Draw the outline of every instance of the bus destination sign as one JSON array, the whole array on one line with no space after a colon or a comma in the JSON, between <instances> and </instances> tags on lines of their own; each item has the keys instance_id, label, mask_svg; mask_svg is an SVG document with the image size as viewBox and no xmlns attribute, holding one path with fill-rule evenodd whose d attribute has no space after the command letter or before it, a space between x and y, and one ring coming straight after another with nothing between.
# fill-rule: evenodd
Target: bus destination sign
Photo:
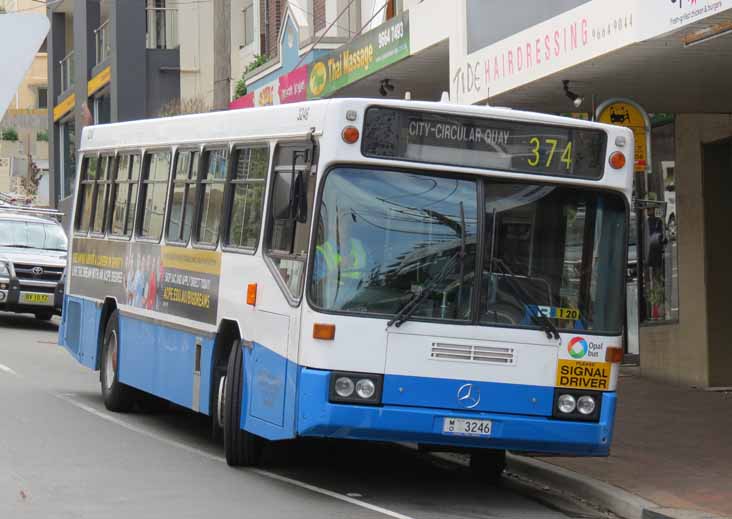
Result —
<instances>
[{"instance_id":1,"label":"bus destination sign","mask_svg":"<svg viewBox=\"0 0 732 519\"><path fill-rule=\"evenodd\" d=\"M454 115L377 107L367 109L364 126L362 149L364 156L383 158L536 174L598 179L602 177L607 136L602 130L538 124L512 120L477 118Z\"/></svg>"}]
</instances>

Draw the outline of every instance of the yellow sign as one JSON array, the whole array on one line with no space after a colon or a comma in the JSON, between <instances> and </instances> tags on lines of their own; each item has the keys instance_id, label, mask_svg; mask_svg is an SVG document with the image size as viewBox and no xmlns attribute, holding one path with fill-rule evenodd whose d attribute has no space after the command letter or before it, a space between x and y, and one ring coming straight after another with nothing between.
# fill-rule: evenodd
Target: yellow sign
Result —
<instances>
[{"instance_id":1,"label":"yellow sign","mask_svg":"<svg viewBox=\"0 0 732 519\"><path fill-rule=\"evenodd\" d=\"M558 364L556 383L556 387L597 390L601 391L609 389L611 367L611 363L601 362L593 362L559 359Z\"/></svg>"},{"instance_id":2,"label":"yellow sign","mask_svg":"<svg viewBox=\"0 0 732 519\"><path fill-rule=\"evenodd\" d=\"M60 119L70 111L74 108L75 102L75 94L72 94L66 98L53 108L53 113L54 121L58 121Z\"/></svg>"},{"instance_id":3,"label":"yellow sign","mask_svg":"<svg viewBox=\"0 0 732 519\"><path fill-rule=\"evenodd\" d=\"M169 268L200 273L204 273L218 276L220 274L221 260L221 254L215 251L195 250L177 247L162 247L162 263L165 268Z\"/></svg>"},{"instance_id":4,"label":"yellow sign","mask_svg":"<svg viewBox=\"0 0 732 519\"><path fill-rule=\"evenodd\" d=\"M111 66L107 66L91 79L88 82L87 88L89 97L110 82L111 78Z\"/></svg>"},{"instance_id":5,"label":"yellow sign","mask_svg":"<svg viewBox=\"0 0 732 519\"><path fill-rule=\"evenodd\" d=\"M634 162L636 172L645 172L649 166L648 161L648 152L647 131L650 129L646 127L647 116L635 105L627 102L612 103L605 107L598 117L598 121L604 123L627 127L633 131L635 143Z\"/></svg>"}]
</instances>

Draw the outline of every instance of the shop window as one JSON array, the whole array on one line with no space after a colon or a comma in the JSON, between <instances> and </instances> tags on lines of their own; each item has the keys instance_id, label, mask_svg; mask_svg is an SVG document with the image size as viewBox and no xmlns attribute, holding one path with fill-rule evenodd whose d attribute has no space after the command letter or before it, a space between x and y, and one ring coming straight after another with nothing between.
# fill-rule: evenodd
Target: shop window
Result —
<instances>
[{"instance_id":1,"label":"shop window","mask_svg":"<svg viewBox=\"0 0 732 519\"><path fill-rule=\"evenodd\" d=\"M175 173L171 199L171 207L169 217L167 236L167 242L187 243L190 239L196 198L199 155L197 150L178 151L175 164Z\"/></svg>"},{"instance_id":2,"label":"shop window","mask_svg":"<svg viewBox=\"0 0 732 519\"><path fill-rule=\"evenodd\" d=\"M678 215L676 207L675 152L675 127L673 118L665 114L652 116L652 152L653 162L651 171L647 174L638 174L636 178L636 194L638 207L635 222L635 232L631 232L631 243L629 251L629 261L636 258L639 269L639 304L641 321L646 323L676 321L679 315L678 276Z\"/></svg>"},{"instance_id":3,"label":"shop window","mask_svg":"<svg viewBox=\"0 0 732 519\"><path fill-rule=\"evenodd\" d=\"M200 226L198 232L198 243L206 245L216 245L218 241L223 205L228 158L228 149L215 149L204 152L204 172L200 187L202 193L199 213L200 217Z\"/></svg>"},{"instance_id":4,"label":"shop window","mask_svg":"<svg viewBox=\"0 0 732 519\"><path fill-rule=\"evenodd\" d=\"M256 148L239 148L235 149L234 170L230 192L230 198L231 216L226 220L230 221L226 243L228 246L246 249L255 249L258 243L262 219L265 182L267 175L269 159L269 147L258 147Z\"/></svg>"},{"instance_id":5,"label":"shop window","mask_svg":"<svg viewBox=\"0 0 732 519\"><path fill-rule=\"evenodd\" d=\"M165 212L166 193L170 167L171 155L169 151L153 152L146 156L143 180L142 206L141 210L142 220L139 231L140 237L146 239L159 240L161 236Z\"/></svg>"}]
</instances>

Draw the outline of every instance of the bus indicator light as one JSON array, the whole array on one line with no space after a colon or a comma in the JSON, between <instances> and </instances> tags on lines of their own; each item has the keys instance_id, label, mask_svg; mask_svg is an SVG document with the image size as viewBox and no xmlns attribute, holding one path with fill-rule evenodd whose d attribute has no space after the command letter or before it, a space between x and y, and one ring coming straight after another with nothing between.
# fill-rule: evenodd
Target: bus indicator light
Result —
<instances>
[{"instance_id":1,"label":"bus indicator light","mask_svg":"<svg viewBox=\"0 0 732 519\"><path fill-rule=\"evenodd\" d=\"M246 300L248 305L255 306L257 297L257 283L252 283L247 285L247 298Z\"/></svg>"},{"instance_id":2,"label":"bus indicator light","mask_svg":"<svg viewBox=\"0 0 732 519\"><path fill-rule=\"evenodd\" d=\"M607 348L605 358L606 362L615 363L622 363L624 356L624 350L621 348Z\"/></svg>"},{"instance_id":3,"label":"bus indicator light","mask_svg":"<svg viewBox=\"0 0 732 519\"><path fill-rule=\"evenodd\" d=\"M349 144L353 144L357 142L360 136L359 131L356 127L352 126L348 126L343 129L342 134L343 141Z\"/></svg>"},{"instance_id":4,"label":"bus indicator light","mask_svg":"<svg viewBox=\"0 0 732 519\"><path fill-rule=\"evenodd\" d=\"M617 169L621 169L625 166L626 162L625 156L622 152L616 151L610 157L609 161L612 168Z\"/></svg>"},{"instance_id":5,"label":"bus indicator light","mask_svg":"<svg viewBox=\"0 0 732 519\"><path fill-rule=\"evenodd\" d=\"M315 323L313 326L313 338L323 340L334 340L336 327L332 324Z\"/></svg>"}]
</instances>

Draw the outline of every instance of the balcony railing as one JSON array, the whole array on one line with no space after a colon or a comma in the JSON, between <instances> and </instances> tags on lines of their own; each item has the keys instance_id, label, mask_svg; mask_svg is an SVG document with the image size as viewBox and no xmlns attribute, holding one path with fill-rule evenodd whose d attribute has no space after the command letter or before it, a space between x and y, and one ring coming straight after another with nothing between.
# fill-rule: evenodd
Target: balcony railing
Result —
<instances>
[{"instance_id":1,"label":"balcony railing","mask_svg":"<svg viewBox=\"0 0 732 519\"><path fill-rule=\"evenodd\" d=\"M179 47L178 36L178 29L177 25L178 19L178 10L173 8L147 8L147 24L146 47L149 49L173 49Z\"/></svg>"},{"instance_id":2,"label":"balcony railing","mask_svg":"<svg viewBox=\"0 0 732 519\"><path fill-rule=\"evenodd\" d=\"M96 48L96 64L99 64L111 56L111 31L110 20L108 19L97 28L94 32Z\"/></svg>"},{"instance_id":3,"label":"balcony railing","mask_svg":"<svg viewBox=\"0 0 732 519\"><path fill-rule=\"evenodd\" d=\"M74 84L74 51L70 51L64 58L59 61L60 71L60 84L61 92L64 92L72 88Z\"/></svg>"}]
</instances>

